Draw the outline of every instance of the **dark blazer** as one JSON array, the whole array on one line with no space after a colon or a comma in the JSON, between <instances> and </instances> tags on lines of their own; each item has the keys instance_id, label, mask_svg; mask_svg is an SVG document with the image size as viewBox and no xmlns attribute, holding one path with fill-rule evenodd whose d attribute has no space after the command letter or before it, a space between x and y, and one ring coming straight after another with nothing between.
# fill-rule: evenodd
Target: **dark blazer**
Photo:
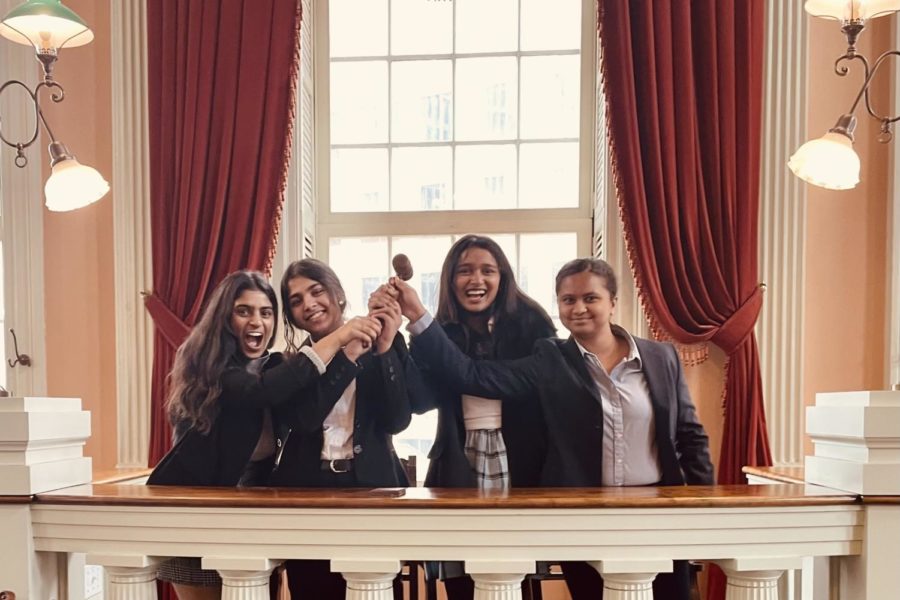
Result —
<instances>
[{"instance_id":1,"label":"dark blazer","mask_svg":"<svg viewBox=\"0 0 900 600\"><path fill-rule=\"evenodd\" d=\"M474 487L476 483L475 475L465 454L465 427L460 393L444 384L439 374L430 373L426 365L419 365L428 390L414 392L415 412L420 413L434 407L438 408L438 421L435 441L429 453L429 467L425 482L427 487ZM501 430L507 449L511 485L519 487L538 487L546 449L545 431L540 406L535 397L528 397L503 401ZM555 328L543 315L526 306L522 306L516 318L498 323L493 333L494 343L494 358L504 360L518 359L529 356L536 340L555 336ZM468 332L464 326L454 323L442 326L447 335L461 351L471 356ZM423 404L422 400L434 402L432 405Z\"/></svg>"},{"instance_id":2,"label":"dark blazer","mask_svg":"<svg viewBox=\"0 0 900 600\"><path fill-rule=\"evenodd\" d=\"M411 420L411 410L406 381L410 370L414 376L416 367L411 359L402 336L397 335L390 350L380 355L364 354L356 365L345 358L331 361L323 378L327 385L311 386L299 394L313 396L317 414L297 414L303 403L278 408L275 417L279 425L278 444L283 447L279 463L271 478L272 485L291 487L322 487L321 453L323 444L323 422L350 382L356 377L356 395L353 438L354 462L353 470L359 487L406 487L408 481L393 446L392 435L403 431Z\"/></svg>"},{"instance_id":3,"label":"dark blazer","mask_svg":"<svg viewBox=\"0 0 900 600\"><path fill-rule=\"evenodd\" d=\"M452 388L460 392L505 398L510 400L536 398L543 412L548 446L540 480L542 485L553 487L601 487L603 420L600 396L574 340L549 339L537 341L532 356L515 361L473 361L460 351L436 323L412 341L411 352L417 361L428 365ZM650 393L655 420L657 449L663 476L660 485L712 484L714 480L706 433L698 420L684 379L682 367L672 345L635 338Z\"/></svg>"},{"instance_id":4,"label":"dark blazer","mask_svg":"<svg viewBox=\"0 0 900 600\"><path fill-rule=\"evenodd\" d=\"M247 359L242 356L234 359L233 363L223 374L221 381L222 392L219 398L219 411L208 433L202 434L191 426L153 470L147 483L153 485L228 486L237 485L248 464L260 437L264 418L264 409L304 399L297 394L319 378L318 370L306 356L300 355L285 358L281 353L271 353L266 361L260 374L254 375L246 370ZM315 412L314 406L298 407L297 413Z\"/></svg>"}]
</instances>

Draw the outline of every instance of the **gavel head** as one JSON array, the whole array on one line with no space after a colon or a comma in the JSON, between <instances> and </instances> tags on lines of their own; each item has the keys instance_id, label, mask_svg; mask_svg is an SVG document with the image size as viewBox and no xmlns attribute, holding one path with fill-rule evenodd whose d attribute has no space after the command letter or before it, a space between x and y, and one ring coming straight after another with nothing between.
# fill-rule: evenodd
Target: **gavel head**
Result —
<instances>
[{"instance_id":1,"label":"gavel head","mask_svg":"<svg viewBox=\"0 0 900 600\"><path fill-rule=\"evenodd\" d=\"M397 277L404 281L408 281L413 275L413 269L409 258L404 253L399 253L394 256L392 260L392 265Z\"/></svg>"}]
</instances>

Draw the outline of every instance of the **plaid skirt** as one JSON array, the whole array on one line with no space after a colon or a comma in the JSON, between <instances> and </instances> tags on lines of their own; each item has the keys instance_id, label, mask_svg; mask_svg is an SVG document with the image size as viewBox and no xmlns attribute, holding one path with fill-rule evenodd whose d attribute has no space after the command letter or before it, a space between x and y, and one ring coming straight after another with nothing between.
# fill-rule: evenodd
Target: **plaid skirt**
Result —
<instances>
[{"instance_id":1,"label":"plaid skirt","mask_svg":"<svg viewBox=\"0 0 900 600\"><path fill-rule=\"evenodd\" d=\"M476 484L479 489L486 490L507 490L510 486L509 472L506 446L500 429L478 429L467 430L464 450L469 463L476 477ZM426 564L426 569L432 576L436 576L441 580L465 576L464 563L460 561L445 561Z\"/></svg>"}]
</instances>

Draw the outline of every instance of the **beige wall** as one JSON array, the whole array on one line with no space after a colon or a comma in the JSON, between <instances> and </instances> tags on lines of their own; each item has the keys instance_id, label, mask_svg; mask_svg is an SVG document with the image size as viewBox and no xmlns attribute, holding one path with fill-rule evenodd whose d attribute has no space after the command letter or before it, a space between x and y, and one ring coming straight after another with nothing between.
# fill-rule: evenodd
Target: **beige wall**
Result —
<instances>
[{"instance_id":1,"label":"beige wall","mask_svg":"<svg viewBox=\"0 0 900 600\"><path fill-rule=\"evenodd\" d=\"M888 200L890 191L890 147L877 142L878 124L861 107L855 112L859 121L855 146L862 162L861 183L855 190L836 192L808 186L805 300L803 319L805 352L803 380L804 400L807 405L813 404L817 392L884 388L886 339L888 318L886 302ZM810 138L821 136L850 107L863 79L858 65L843 79L833 73L833 61L844 52L846 45L834 22L812 19L809 34L810 46L808 128ZM859 51L872 60L891 45L892 22L896 17L872 20L860 40ZM881 113L890 113L890 87L896 63L889 62L873 81L872 103ZM807 440L807 449L811 454L812 448Z\"/></svg>"},{"instance_id":2,"label":"beige wall","mask_svg":"<svg viewBox=\"0 0 900 600\"><path fill-rule=\"evenodd\" d=\"M67 0L66 4L80 15L94 31L95 40L87 46L62 50L55 71L56 78L66 88L66 100L57 106L45 106L44 110L58 140L66 144L79 161L98 169L111 184L112 192L94 205L73 212L61 213L44 212L45 300L48 393L53 396L78 396L92 415L92 435L86 446L86 453L93 457L95 469L109 469L116 465L115 314L113 272L113 202L115 198L115 183L112 179L109 0ZM46 178L50 171L46 159L42 158Z\"/></svg>"}]
</instances>

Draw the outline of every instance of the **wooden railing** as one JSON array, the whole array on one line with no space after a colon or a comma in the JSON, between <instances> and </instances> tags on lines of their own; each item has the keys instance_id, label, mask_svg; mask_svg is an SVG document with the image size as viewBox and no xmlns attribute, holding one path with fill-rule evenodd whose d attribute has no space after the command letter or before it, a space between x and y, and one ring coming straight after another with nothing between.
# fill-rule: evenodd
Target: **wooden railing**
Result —
<instances>
[{"instance_id":1,"label":"wooden railing","mask_svg":"<svg viewBox=\"0 0 900 600\"><path fill-rule=\"evenodd\" d=\"M2 510L13 508L25 523L20 539L7 539L19 559L0 563L0 587L16 591L19 600L78 597L65 568L73 556L84 554L88 563L103 565L108 573L107 599L148 600L155 597L154 575L159 562L173 556L200 556L205 567L219 569L224 581L223 599L268 600L269 572L283 559L327 559L347 580L349 599L390 600L393 578L404 560L462 560L476 582L478 600L519 598L521 578L534 570L536 561L589 560L604 576L606 600L650 600L653 576L672 569L672 560L711 560L724 568L729 579L729 600L777 600L777 582L783 571L800 568L803 557L834 557L840 568L840 600L887 600L897 597L899 569L879 571L863 559L867 552L886 552L899 536L879 548L891 526L900 533L900 503L866 505L858 496L814 486L795 485L596 489L525 489L502 493L426 488L339 490L182 488L117 484L82 485L29 497L7 498ZM38 579L17 589L5 582L28 571Z\"/></svg>"}]
</instances>

